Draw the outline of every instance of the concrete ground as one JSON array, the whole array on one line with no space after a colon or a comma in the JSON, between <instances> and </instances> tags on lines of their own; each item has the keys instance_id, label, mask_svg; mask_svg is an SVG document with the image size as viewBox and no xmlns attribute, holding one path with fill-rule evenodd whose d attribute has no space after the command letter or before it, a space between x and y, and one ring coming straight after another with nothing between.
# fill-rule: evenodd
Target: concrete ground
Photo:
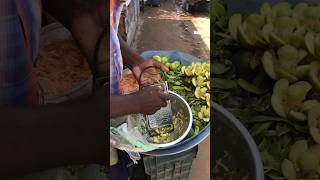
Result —
<instances>
[{"instance_id":1,"label":"concrete ground","mask_svg":"<svg viewBox=\"0 0 320 180\"><path fill-rule=\"evenodd\" d=\"M141 13L138 30L133 46L139 53L149 50L177 50L209 61L210 53L210 22L209 15L183 15L178 13L173 1L167 0L169 1L162 2L161 6L156 8L146 7L144 13ZM198 154L195 160L194 160L190 175L190 180L210 180L210 138L208 137L200 144Z\"/></svg>"}]
</instances>

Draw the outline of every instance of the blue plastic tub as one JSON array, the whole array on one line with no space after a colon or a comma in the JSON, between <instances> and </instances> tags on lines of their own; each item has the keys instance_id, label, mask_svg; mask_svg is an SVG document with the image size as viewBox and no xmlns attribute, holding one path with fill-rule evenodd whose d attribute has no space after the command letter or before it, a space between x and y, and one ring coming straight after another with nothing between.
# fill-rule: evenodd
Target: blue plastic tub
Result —
<instances>
[{"instance_id":1,"label":"blue plastic tub","mask_svg":"<svg viewBox=\"0 0 320 180\"><path fill-rule=\"evenodd\" d=\"M167 148L164 148L158 149L154 151L144 153L144 154L154 156L163 156L172 155L186 151L196 146L200 143L207 137L209 136L210 132L210 122L206 127L201 130L198 135L186 139L174 145ZM142 57L146 59L151 58L155 55L158 55L162 57L166 57L169 59L169 63L176 60L180 60L183 65L188 65L192 63L193 62L204 62L206 61L181 52L175 51L146 51L141 54Z\"/></svg>"}]
</instances>

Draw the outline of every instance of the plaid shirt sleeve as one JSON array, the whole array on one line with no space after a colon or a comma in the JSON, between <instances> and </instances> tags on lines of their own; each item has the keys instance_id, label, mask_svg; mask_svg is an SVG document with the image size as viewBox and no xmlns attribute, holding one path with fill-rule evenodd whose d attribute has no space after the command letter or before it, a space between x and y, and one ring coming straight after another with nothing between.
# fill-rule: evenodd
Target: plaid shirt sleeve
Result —
<instances>
[{"instance_id":1,"label":"plaid shirt sleeve","mask_svg":"<svg viewBox=\"0 0 320 180\"><path fill-rule=\"evenodd\" d=\"M119 83L122 77L123 65L122 57L121 54L120 43L117 35L120 18L122 9L125 1L117 0L110 0L110 52L110 93L113 94L120 94L122 93L119 86Z\"/></svg>"},{"instance_id":2,"label":"plaid shirt sleeve","mask_svg":"<svg viewBox=\"0 0 320 180\"><path fill-rule=\"evenodd\" d=\"M21 105L35 105L39 103L39 98L36 78L32 68L33 63L37 55L38 43L41 27L41 5L39 0L0 0L0 105L16 104Z\"/></svg>"}]
</instances>

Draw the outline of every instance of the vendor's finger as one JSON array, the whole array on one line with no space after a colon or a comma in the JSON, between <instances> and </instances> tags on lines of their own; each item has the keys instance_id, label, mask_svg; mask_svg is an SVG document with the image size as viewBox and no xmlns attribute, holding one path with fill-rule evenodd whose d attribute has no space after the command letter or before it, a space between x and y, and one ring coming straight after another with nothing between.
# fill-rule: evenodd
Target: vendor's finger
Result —
<instances>
[{"instance_id":1,"label":"vendor's finger","mask_svg":"<svg viewBox=\"0 0 320 180\"><path fill-rule=\"evenodd\" d=\"M168 72L169 70L165 65L160 62L153 60L154 65L153 63L153 65L158 68L162 71L164 72Z\"/></svg>"},{"instance_id":2,"label":"vendor's finger","mask_svg":"<svg viewBox=\"0 0 320 180\"><path fill-rule=\"evenodd\" d=\"M161 93L158 95L161 100L166 103L168 102L166 101L170 99L170 98L168 94Z\"/></svg>"}]
</instances>

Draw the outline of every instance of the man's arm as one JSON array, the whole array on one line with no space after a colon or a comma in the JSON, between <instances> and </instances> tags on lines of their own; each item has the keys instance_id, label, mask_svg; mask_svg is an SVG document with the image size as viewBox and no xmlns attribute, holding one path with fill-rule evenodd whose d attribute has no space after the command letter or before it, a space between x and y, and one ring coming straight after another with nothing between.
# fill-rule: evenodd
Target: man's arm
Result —
<instances>
[{"instance_id":1,"label":"man's arm","mask_svg":"<svg viewBox=\"0 0 320 180\"><path fill-rule=\"evenodd\" d=\"M69 165L78 164L99 163L104 164L108 161L107 146L106 122L108 94L106 88L101 88L92 96L56 105L48 105L36 108L4 107L0 108L1 121L0 122L0 157L1 161L0 166L0 180L7 176L13 176L40 170Z\"/></svg>"},{"instance_id":2,"label":"man's arm","mask_svg":"<svg viewBox=\"0 0 320 180\"><path fill-rule=\"evenodd\" d=\"M131 48L130 48L124 40L120 37L119 37L121 49L123 60L124 64L131 69L133 69L134 66L137 65L143 61L143 58L138 54Z\"/></svg>"},{"instance_id":3,"label":"man's arm","mask_svg":"<svg viewBox=\"0 0 320 180\"><path fill-rule=\"evenodd\" d=\"M94 62L97 60L99 64L98 69L100 77L101 76L109 75L109 69L108 65L109 61L109 55L106 54L109 52L109 45L108 40L109 36L108 19L107 13L109 12L108 5L109 2L104 0L43 0L43 6L44 10L48 12L52 16L63 24L67 28L70 30L74 38L77 42L82 51L86 56L91 67L94 71ZM95 52L97 44L99 37L104 34L103 38L99 45L98 54L97 52L98 57L95 59Z\"/></svg>"}]
</instances>

